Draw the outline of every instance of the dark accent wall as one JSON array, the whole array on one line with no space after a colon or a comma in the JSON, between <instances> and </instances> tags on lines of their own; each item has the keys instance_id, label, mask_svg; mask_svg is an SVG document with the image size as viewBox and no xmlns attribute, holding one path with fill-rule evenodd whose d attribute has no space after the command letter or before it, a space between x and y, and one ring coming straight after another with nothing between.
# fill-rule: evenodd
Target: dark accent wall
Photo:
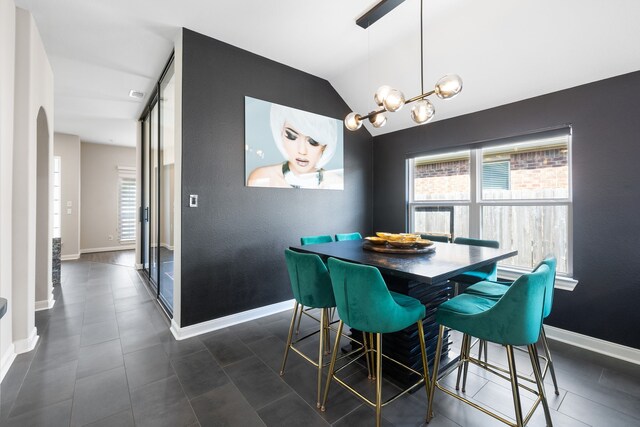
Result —
<instances>
[{"instance_id":1,"label":"dark accent wall","mask_svg":"<svg viewBox=\"0 0 640 427\"><path fill-rule=\"evenodd\" d=\"M405 180L405 160L408 154L424 152L527 133L533 131L570 124L573 130L572 146L574 277L580 281L573 292L556 290L553 311L545 323L567 330L640 349L640 227L640 104L640 71L431 124L380 136L374 138L374 230L403 231L406 225ZM463 93L452 102L465 102ZM438 107L445 110L446 106L441 102Z\"/></svg>"},{"instance_id":2,"label":"dark accent wall","mask_svg":"<svg viewBox=\"0 0 640 427\"><path fill-rule=\"evenodd\" d=\"M244 97L248 96L339 119L343 118L350 109L327 81L185 29L183 35L182 227L181 323L182 327L293 298L284 260L284 249L291 245L298 245L300 236L358 231L364 234L372 230L372 144L370 134L365 130L344 133L345 191L265 188L245 187L244 156ZM188 194L199 194L199 208L188 208Z\"/></svg>"}]
</instances>

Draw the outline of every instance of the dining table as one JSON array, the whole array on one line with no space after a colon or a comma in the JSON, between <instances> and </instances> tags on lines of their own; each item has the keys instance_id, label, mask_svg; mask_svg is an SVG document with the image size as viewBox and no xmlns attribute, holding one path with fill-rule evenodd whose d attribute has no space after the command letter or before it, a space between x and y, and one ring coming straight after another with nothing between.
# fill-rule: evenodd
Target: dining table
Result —
<instances>
[{"instance_id":1,"label":"dining table","mask_svg":"<svg viewBox=\"0 0 640 427\"><path fill-rule=\"evenodd\" d=\"M349 262L377 267L381 273L389 290L411 296L421 301L425 305L426 315L423 322L429 362L431 366L435 356L438 326L435 320L435 312L440 304L453 296L452 279L465 272L477 269L517 255L517 250L504 248L496 248L440 242L435 242L426 251L398 251L403 253L390 253L375 251L367 240L361 239L315 244L290 246L291 250L304 253L318 254L324 261L331 257ZM417 370L422 371L417 325L413 325L405 330L383 336L385 354ZM404 385L412 381L405 371L397 369L395 364L382 365L398 383ZM447 336L444 341L441 356L448 360L456 359L449 355L450 341ZM352 335L361 333L352 329Z\"/></svg>"}]
</instances>

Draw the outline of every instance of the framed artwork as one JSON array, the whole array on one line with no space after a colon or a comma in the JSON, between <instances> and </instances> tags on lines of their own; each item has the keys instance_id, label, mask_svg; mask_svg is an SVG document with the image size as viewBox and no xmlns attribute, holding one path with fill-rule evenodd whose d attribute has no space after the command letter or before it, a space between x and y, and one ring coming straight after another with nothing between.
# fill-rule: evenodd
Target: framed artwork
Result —
<instances>
[{"instance_id":1,"label":"framed artwork","mask_svg":"<svg viewBox=\"0 0 640 427\"><path fill-rule=\"evenodd\" d=\"M342 121L293 108L245 96L245 182L248 187L265 187L344 190L343 150L343 134Z\"/></svg>"}]
</instances>

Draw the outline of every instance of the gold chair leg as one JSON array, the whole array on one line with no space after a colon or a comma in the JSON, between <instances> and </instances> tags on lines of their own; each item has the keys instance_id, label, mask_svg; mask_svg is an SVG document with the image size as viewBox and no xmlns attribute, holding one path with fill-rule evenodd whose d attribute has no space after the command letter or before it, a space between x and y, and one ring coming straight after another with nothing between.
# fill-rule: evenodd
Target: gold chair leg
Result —
<instances>
[{"instance_id":1,"label":"gold chair leg","mask_svg":"<svg viewBox=\"0 0 640 427\"><path fill-rule=\"evenodd\" d=\"M325 333L326 331L327 309L322 307L320 315L320 324L321 330L319 336L320 343L319 341L318 361L317 384L317 408L321 407L320 397L321 395L322 373L323 364L324 348L325 341L326 337Z\"/></svg>"},{"instance_id":2,"label":"gold chair leg","mask_svg":"<svg viewBox=\"0 0 640 427\"><path fill-rule=\"evenodd\" d=\"M548 404L545 393L542 375L540 368L539 360L536 346L533 344L528 346L528 352L530 357L539 394L541 398L542 403L546 421L547 427L552 427L553 425Z\"/></svg>"},{"instance_id":3,"label":"gold chair leg","mask_svg":"<svg viewBox=\"0 0 640 427\"><path fill-rule=\"evenodd\" d=\"M556 378L554 366L551 355L546 336L545 330L543 325L541 329L541 335L543 348L547 359L548 360L549 368L554 386L555 395L559 395L559 391Z\"/></svg>"},{"instance_id":4,"label":"gold chair leg","mask_svg":"<svg viewBox=\"0 0 640 427\"><path fill-rule=\"evenodd\" d=\"M367 366L368 378L370 381L373 377L372 372L372 364L370 358L368 341L366 332L362 332L363 338L363 346L365 353L366 364Z\"/></svg>"},{"instance_id":5,"label":"gold chair leg","mask_svg":"<svg viewBox=\"0 0 640 427\"><path fill-rule=\"evenodd\" d=\"M468 359L470 357L471 345L472 337L468 336L466 344L466 360L463 367L463 374L462 393L466 392L466 384L467 380L468 368L469 364Z\"/></svg>"},{"instance_id":6,"label":"gold chair leg","mask_svg":"<svg viewBox=\"0 0 640 427\"><path fill-rule=\"evenodd\" d=\"M299 334L301 321L302 315L304 310L304 306L302 304L301 306L298 319L296 331L296 335L298 335Z\"/></svg>"},{"instance_id":7,"label":"gold chair leg","mask_svg":"<svg viewBox=\"0 0 640 427\"><path fill-rule=\"evenodd\" d=\"M455 390L460 390L460 383L463 367L468 356L466 352L467 347L466 343L469 338L468 334L463 334L460 353L458 366L457 371L457 376Z\"/></svg>"},{"instance_id":8,"label":"gold chair leg","mask_svg":"<svg viewBox=\"0 0 640 427\"><path fill-rule=\"evenodd\" d=\"M340 339L341 337L344 323L340 319L338 326L335 343L332 355L327 378L324 395L320 409L324 412L326 409L326 401L328 396L329 390L330 385L334 375L335 364L338 352Z\"/></svg>"},{"instance_id":9,"label":"gold chair leg","mask_svg":"<svg viewBox=\"0 0 640 427\"><path fill-rule=\"evenodd\" d=\"M427 353L424 335L424 330L422 320L417 321L418 326L419 340L421 349L421 353L422 359L425 388L427 399L429 398L430 387L430 383L428 366Z\"/></svg>"},{"instance_id":10,"label":"gold chair leg","mask_svg":"<svg viewBox=\"0 0 640 427\"><path fill-rule=\"evenodd\" d=\"M281 377L284 373L284 372L287 359L289 350L291 345L293 332L294 329L297 312L300 305L298 302L295 302L294 309L290 326L286 345L282 364L280 372Z\"/></svg>"},{"instance_id":11,"label":"gold chair leg","mask_svg":"<svg viewBox=\"0 0 640 427\"><path fill-rule=\"evenodd\" d=\"M510 375L514 405L516 422L517 427L523 427L523 420L521 403L519 393L519 389L516 369L514 353L513 346L509 345L506 345L508 363ZM534 366L534 372L536 369L534 364Z\"/></svg>"},{"instance_id":12,"label":"gold chair leg","mask_svg":"<svg viewBox=\"0 0 640 427\"><path fill-rule=\"evenodd\" d=\"M445 326L439 325L439 330L435 356L433 365L432 378L430 386L430 391L428 394L428 407L426 420L427 424L433 417L433 410L432 412L434 394L436 385L438 378L438 370L441 356L442 344Z\"/></svg>"},{"instance_id":13,"label":"gold chair leg","mask_svg":"<svg viewBox=\"0 0 640 427\"><path fill-rule=\"evenodd\" d=\"M376 372L377 372L375 359L372 356L370 359L371 363L371 367L372 377L371 379L376 379ZM375 350L374 334L373 333L369 333L369 342L373 350L374 349Z\"/></svg>"},{"instance_id":14,"label":"gold chair leg","mask_svg":"<svg viewBox=\"0 0 640 427\"><path fill-rule=\"evenodd\" d=\"M381 427L381 415L382 393L382 347L381 333L377 333L376 336L376 427Z\"/></svg>"}]
</instances>

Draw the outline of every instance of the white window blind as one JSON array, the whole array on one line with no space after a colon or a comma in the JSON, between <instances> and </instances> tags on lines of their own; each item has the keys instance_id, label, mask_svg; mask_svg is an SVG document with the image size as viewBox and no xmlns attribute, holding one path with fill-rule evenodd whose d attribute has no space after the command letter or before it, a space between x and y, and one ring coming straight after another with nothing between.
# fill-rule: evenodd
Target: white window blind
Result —
<instances>
[{"instance_id":1,"label":"white window blind","mask_svg":"<svg viewBox=\"0 0 640 427\"><path fill-rule=\"evenodd\" d=\"M130 170L123 168L119 168L119 211L118 225L119 239L120 243L131 243L135 241L136 235L136 181L135 170Z\"/></svg>"}]
</instances>

